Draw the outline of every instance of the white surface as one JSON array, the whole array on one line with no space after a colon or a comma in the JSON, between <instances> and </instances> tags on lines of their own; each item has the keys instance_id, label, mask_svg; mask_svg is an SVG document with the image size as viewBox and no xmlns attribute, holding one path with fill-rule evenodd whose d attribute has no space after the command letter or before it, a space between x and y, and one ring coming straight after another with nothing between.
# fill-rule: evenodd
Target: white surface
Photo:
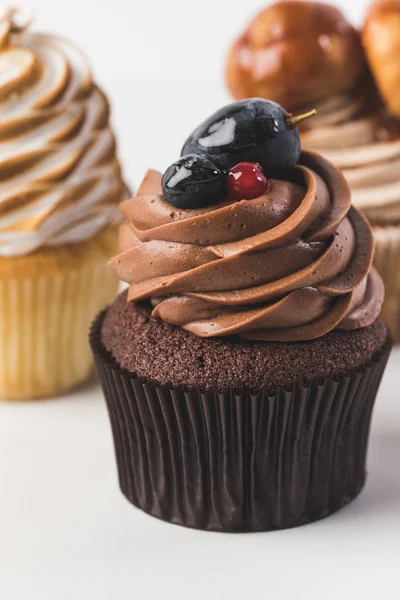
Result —
<instances>
[{"instance_id":1,"label":"white surface","mask_svg":"<svg viewBox=\"0 0 400 600\"><path fill-rule=\"evenodd\" d=\"M32 404L0 404L0 600L195 600L249 597L278 600L350 600L399 597L397 575L400 556L400 417L399 388L400 348L393 354L376 406L369 458L368 486L357 501L333 517L304 528L271 534L225 535L191 531L154 520L131 507L118 491L110 428L100 391L96 386L58 400ZM184 139L200 119L229 99L222 81L223 58L228 43L264 2L255 0L165 0L157 2L133 0L35 0L36 28L58 31L75 40L88 54L97 76L112 98L121 154L128 177L137 186L148 165L163 169L176 157ZM347 13L358 21L368 1L347 1Z\"/></svg>"},{"instance_id":2,"label":"white surface","mask_svg":"<svg viewBox=\"0 0 400 600\"><path fill-rule=\"evenodd\" d=\"M254 598L280 600L320 600L397 599L400 537L400 405L398 398L399 348L393 355L376 406L369 457L369 476L366 488L356 501L339 513L323 521L294 530L263 534L234 535L199 532L167 524L147 516L131 506L118 490L111 435L105 404L97 387L57 400L34 404L0 405L0 598L7 600L188 600Z\"/></svg>"}]
</instances>

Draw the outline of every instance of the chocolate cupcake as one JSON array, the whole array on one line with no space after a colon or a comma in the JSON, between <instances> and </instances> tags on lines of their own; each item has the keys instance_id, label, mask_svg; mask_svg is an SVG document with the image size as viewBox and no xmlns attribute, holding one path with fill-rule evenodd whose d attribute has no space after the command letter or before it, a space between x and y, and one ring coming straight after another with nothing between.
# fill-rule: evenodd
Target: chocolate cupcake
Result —
<instances>
[{"instance_id":1,"label":"chocolate cupcake","mask_svg":"<svg viewBox=\"0 0 400 600\"><path fill-rule=\"evenodd\" d=\"M223 108L195 131L184 146L181 158L163 174L149 170L136 198L121 204L126 220L120 231L120 252L110 264L130 287L93 323L91 343L108 406L114 437L121 489L132 503L160 519L196 528L223 531L263 531L297 526L329 515L356 497L364 485L366 452L373 405L391 346L389 332L379 316L383 298L383 284L372 266L373 240L369 224L351 204L350 190L342 175L326 160L315 154L301 152L294 119L275 103L252 99Z\"/></svg>"}]
</instances>

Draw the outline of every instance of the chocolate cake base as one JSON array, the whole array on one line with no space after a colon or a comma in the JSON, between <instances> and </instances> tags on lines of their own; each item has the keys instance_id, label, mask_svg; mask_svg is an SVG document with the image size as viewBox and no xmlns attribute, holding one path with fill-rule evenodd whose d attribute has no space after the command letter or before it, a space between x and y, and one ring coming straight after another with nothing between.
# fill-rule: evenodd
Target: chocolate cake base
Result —
<instances>
[{"instance_id":1,"label":"chocolate cake base","mask_svg":"<svg viewBox=\"0 0 400 600\"><path fill-rule=\"evenodd\" d=\"M91 334L91 343L111 419L121 490L132 503L155 517L189 527L228 532L262 531L293 527L325 517L341 508L359 494L365 482L365 465L372 409L391 346L385 326L380 322L364 330L329 334L316 342L293 344L250 343L237 340L202 340L150 317L150 307L127 305L123 294L108 311L95 321ZM230 362L212 365L217 356ZM323 366L318 366L318 351ZM126 365L135 365L136 372Z\"/></svg>"},{"instance_id":2,"label":"chocolate cake base","mask_svg":"<svg viewBox=\"0 0 400 600\"><path fill-rule=\"evenodd\" d=\"M172 326L150 316L152 307L147 303L139 304L127 303L124 291L107 310L102 329L102 340L104 345L113 355L121 367L145 379L163 385L194 387L206 390L239 388L247 386L254 390L290 386L295 382L312 380L331 376L356 369L366 364L385 343L388 337L388 331L384 323L378 319L372 326L354 331L335 331L319 339L306 342L282 343L244 341L237 338L199 338L178 327Z\"/></svg>"}]
</instances>

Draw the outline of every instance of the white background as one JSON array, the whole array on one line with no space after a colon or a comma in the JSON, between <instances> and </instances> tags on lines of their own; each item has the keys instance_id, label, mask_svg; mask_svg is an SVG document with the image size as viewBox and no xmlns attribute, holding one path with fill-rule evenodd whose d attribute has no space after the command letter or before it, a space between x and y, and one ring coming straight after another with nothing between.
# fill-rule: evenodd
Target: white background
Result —
<instances>
[{"instance_id":1,"label":"white background","mask_svg":"<svg viewBox=\"0 0 400 600\"><path fill-rule=\"evenodd\" d=\"M358 500L342 512L322 522L294 530L270 534L228 535L191 531L154 520L131 507L118 491L110 430L101 393L95 385L69 397L37 404L0 404L0 598L6 600L194 600L250 597L276 600L399 599L398 567L400 560L400 424L399 387L400 349L394 353L377 403L370 449L368 486ZM119 138L120 153L128 180L136 187L148 165L164 170L177 156L186 136L202 118L229 100L223 81L223 62L228 44L264 2L249 0L37 0L33 2L36 29L62 33L80 45L88 55L98 81L108 92L113 102L113 119ZM356 23L360 23L367 1L337 2Z\"/></svg>"}]
</instances>

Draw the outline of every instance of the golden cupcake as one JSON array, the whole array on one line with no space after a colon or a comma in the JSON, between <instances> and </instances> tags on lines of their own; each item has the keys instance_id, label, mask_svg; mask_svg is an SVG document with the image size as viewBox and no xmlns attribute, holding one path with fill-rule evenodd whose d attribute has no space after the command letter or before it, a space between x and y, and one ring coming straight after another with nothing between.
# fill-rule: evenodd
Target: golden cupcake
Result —
<instances>
[{"instance_id":1,"label":"golden cupcake","mask_svg":"<svg viewBox=\"0 0 400 600\"><path fill-rule=\"evenodd\" d=\"M246 53L251 51L252 63L263 65L264 77L258 91L262 96L262 86L269 82L269 96L278 102L283 92L287 98L286 103L292 111L303 112L316 107L318 115L302 125L301 134L303 147L321 154L342 170L352 190L353 203L364 212L372 223L376 244L375 263L384 278L386 297L382 313L396 340L400 342L400 269L398 262L400 247L400 121L392 111L400 88L394 84L396 80L395 64L400 75L400 61L395 61L398 30L393 15L393 6L400 6L398 1L381 0L372 8L363 31L364 50L360 35L336 8L318 3L291 0L278 3L268 8L259 15L241 39L233 46L228 63L228 83L233 94L237 97L237 89L232 84L232 68L238 71L237 44L246 44ZM269 41L264 47L264 54L251 48L250 43L252 27L263 28L263 39ZM385 94L380 96L378 89L391 89L392 103L384 104ZM254 70L250 88L241 88L250 94L254 93ZM279 41L271 43L272 36L279 37ZM238 80L243 83L245 79L242 73ZM271 59L266 61L267 51ZM301 71L301 78L295 75Z\"/></svg>"},{"instance_id":2,"label":"golden cupcake","mask_svg":"<svg viewBox=\"0 0 400 600\"><path fill-rule=\"evenodd\" d=\"M73 45L55 36L28 32L28 21L18 10L8 9L0 12L0 174L0 399L32 398L56 395L85 381L92 374L92 362L86 338L91 318L116 295L117 282L105 264L106 258L115 250L118 219L117 205L127 195L115 149L115 140L109 124L109 107L105 96L93 81L84 57Z\"/></svg>"}]
</instances>

